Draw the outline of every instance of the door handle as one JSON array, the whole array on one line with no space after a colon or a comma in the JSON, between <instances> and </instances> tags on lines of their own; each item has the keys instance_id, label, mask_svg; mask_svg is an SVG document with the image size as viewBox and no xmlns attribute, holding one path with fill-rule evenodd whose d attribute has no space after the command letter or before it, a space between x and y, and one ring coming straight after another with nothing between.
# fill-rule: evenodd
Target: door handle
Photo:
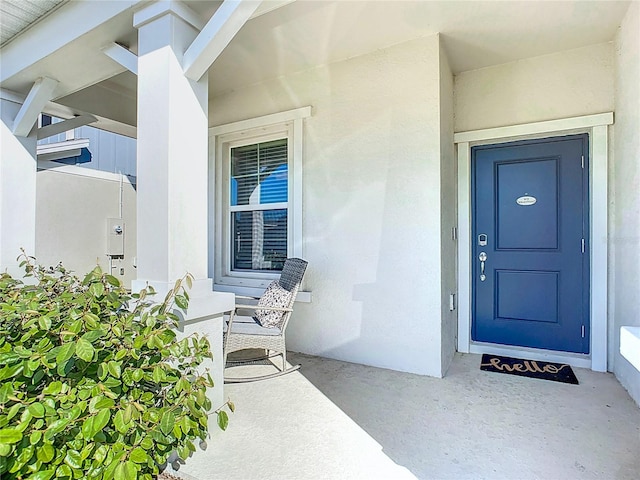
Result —
<instances>
[{"instance_id":1,"label":"door handle","mask_svg":"<svg viewBox=\"0 0 640 480\"><path fill-rule=\"evenodd\" d=\"M480 281L484 282L486 280L485 269L485 262L487 258L486 252L480 252L479 257L478 257L480 261Z\"/></svg>"}]
</instances>

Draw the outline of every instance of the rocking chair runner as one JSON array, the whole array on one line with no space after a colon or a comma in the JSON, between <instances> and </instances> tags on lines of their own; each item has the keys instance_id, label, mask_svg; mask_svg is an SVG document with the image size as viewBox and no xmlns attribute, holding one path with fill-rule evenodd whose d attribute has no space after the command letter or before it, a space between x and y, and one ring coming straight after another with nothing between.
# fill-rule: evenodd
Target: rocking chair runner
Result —
<instances>
[{"instance_id":1,"label":"rocking chair runner","mask_svg":"<svg viewBox=\"0 0 640 480\"><path fill-rule=\"evenodd\" d=\"M286 357L285 331L293 310L293 306L307 266L307 262L297 258L290 258L285 261L280 278L269 286L256 305L237 304L229 316L228 322L224 325L223 345L224 349L224 363L226 368L228 355L233 352L248 349L261 349L267 351L267 355L258 359L251 359L251 361L282 356L283 367L279 372L257 377L225 378L225 383L247 382L280 376L298 369L300 365L287 368ZM239 310L247 310L255 312L253 316L238 315ZM245 362L236 362L240 365Z\"/></svg>"}]
</instances>

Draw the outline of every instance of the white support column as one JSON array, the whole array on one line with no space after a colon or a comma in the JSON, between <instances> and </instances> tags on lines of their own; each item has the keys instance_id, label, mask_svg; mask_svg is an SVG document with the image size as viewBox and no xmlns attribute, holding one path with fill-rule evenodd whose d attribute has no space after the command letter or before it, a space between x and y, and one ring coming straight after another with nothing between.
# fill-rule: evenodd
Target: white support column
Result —
<instances>
[{"instance_id":1,"label":"white support column","mask_svg":"<svg viewBox=\"0 0 640 480\"><path fill-rule=\"evenodd\" d=\"M212 291L212 281L208 277L208 131L208 79L206 74L199 82L184 77L182 66L183 53L199 32L192 21L196 16L183 4L171 1L153 3L134 15L134 25L138 30L139 43L138 64L137 218L137 280L132 283L133 290L139 290L149 283L155 287L161 300L176 280L188 272L196 278L184 326L184 332L197 331L208 334L214 355L214 362L208 366L217 386L222 386L222 313L233 308L235 296ZM222 388L215 388L212 397L214 407L222 403Z\"/></svg>"},{"instance_id":2,"label":"white support column","mask_svg":"<svg viewBox=\"0 0 640 480\"><path fill-rule=\"evenodd\" d=\"M35 255L36 184L36 142L35 131L29 136L17 136L13 134L12 129L13 122L22 105L0 98L0 143L1 147L0 154L0 272L6 271L16 278L21 276L23 272L18 267L19 262L15 260L20 253L20 248L24 248L27 254Z\"/></svg>"}]
</instances>

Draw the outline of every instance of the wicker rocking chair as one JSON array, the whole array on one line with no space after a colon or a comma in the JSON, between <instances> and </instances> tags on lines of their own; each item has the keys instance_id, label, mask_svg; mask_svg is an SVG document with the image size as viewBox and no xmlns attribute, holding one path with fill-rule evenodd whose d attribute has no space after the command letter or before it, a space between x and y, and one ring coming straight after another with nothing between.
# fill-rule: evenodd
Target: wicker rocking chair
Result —
<instances>
[{"instance_id":1,"label":"wicker rocking chair","mask_svg":"<svg viewBox=\"0 0 640 480\"><path fill-rule=\"evenodd\" d=\"M298 369L300 365L287 368L286 356L285 331L293 310L293 306L307 266L307 262L297 258L290 258L285 261L280 278L270 284L265 292L256 305L237 304L225 323L223 342L225 367L240 365L282 356L282 369L274 373L257 377L225 378L225 383L247 382L280 376ZM256 358L245 359L237 361L228 360L228 354L246 349L257 349L266 351L266 355Z\"/></svg>"}]
</instances>

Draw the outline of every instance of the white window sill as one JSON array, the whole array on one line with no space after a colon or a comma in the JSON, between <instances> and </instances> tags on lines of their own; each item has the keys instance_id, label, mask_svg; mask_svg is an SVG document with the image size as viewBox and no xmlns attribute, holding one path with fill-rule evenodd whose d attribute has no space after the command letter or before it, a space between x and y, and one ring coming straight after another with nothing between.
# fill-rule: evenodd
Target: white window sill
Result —
<instances>
[{"instance_id":1,"label":"white window sill","mask_svg":"<svg viewBox=\"0 0 640 480\"><path fill-rule=\"evenodd\" d=\"M245 287L229 285L215 284L214 287L214 291L235 293L234 294L240 296L259 298L264 292L266 288L252 287ZM312 292L308 291L299 291L296 298L296 303L312 303Z\"/></svg>"},{"instance_id":2,"label":"white window sill","mask_svg":"<svg viewBox=\"0 0 640 480\"><path fill-rule=\"evenodd\" d=\"M620 334L620 354L624 357L640 372L640 327L626 326L622 326Z\"/></svg>"}]
</instances>

